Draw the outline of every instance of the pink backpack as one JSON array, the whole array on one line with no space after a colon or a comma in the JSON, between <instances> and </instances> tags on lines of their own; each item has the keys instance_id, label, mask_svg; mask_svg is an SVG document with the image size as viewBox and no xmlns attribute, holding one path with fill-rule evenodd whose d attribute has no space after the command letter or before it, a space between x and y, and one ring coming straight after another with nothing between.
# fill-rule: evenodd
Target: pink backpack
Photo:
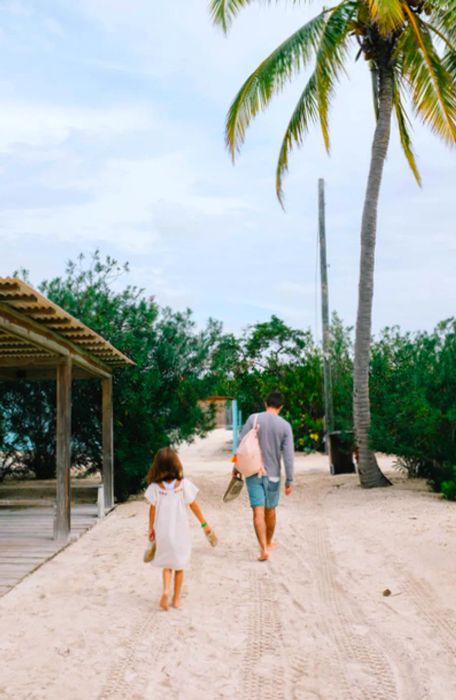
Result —
<instances>
[{"instance_id":1,"label":"pink backpack","mask_svg":"<svg viewBox=\"0 0 456 700\"><path fill-rule=\"evenodd\" d=\"M244 477L248 477L257 474L261 476L265 474L264 464L258 437L258 433L260 428L258 424L258 414L256 414L254 420L254 424L252 428L243 438L240 443L236 453L237 459L236 464L236 468Z\"/></svg>"}]
</instances>

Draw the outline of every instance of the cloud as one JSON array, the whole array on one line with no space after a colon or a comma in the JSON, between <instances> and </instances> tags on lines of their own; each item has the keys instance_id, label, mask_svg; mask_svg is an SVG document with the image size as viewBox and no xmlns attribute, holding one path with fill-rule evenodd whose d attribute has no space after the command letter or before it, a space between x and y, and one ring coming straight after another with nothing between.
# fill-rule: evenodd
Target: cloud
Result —
<instances>
[{"instance_id":1,"label":"cloud","mask_svg":"<svg viewBox=\"0 0 456 700\"><path fill-rule=\"evenodd\" d=\"M146 131L153 128L154 118L150 109L137 105L133 108L125 107L106 108L68 107L52 104L43 104L20 101L1 101L0 106L0 152L6 152L19 143L31 146L51 146L64 143L75 131L101 139L108 139L116 135L134 131Z\"/></svg>"},{"instance_id":2,"label":"cloud","mask_svg":"<svg viewBox=\"0 0 456 700\"><path fill-rule=\"evenodd\" d=\"M206 0L186 0L180 3L139 0L93 0L29 3L16 1L1 4L4 76L0 114L0 234L6 270L23 265L32 269L33 279L62 272L64 258L95 247L131 262L132 279L164 303L193 307L200 321L210 314L225 319L232 329L277 313L296 326L315 324L315 259L317 224L317 178L327 179L327 228L331 308L336 308L347 322L353 323L356 306L360 223L374 125L368 71L363 62L354 63L338 87L331 115L332 142L331 157L326 156L317 126L293 155L285 185L287 211L284 215L274 195L274 169L282 134L304 79L300 76L251 126L241 155L233 168L223 143L224 118L229 102L244 79L263 57L317 9L300 6L254 3L239 15L228 38L210 24ZM401 154L395 129L386 166L380 204L374 317L377 328L387 322L411 328L428 327L452 312L455 287L450 251L454 251L454 158L430 133L417 124L414 136L424 181L423 191L416 187Z\"/></svg>"}]
</instances>

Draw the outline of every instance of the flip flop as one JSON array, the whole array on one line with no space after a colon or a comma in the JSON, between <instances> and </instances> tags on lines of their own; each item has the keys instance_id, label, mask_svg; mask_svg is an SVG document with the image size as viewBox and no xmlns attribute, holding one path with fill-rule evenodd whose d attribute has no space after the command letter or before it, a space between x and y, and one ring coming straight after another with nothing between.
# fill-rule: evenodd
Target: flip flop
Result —
<instances>
[{"instance_id":1,"label":"flip flop","mask_svg":"<svg viewBox=\"0 0 456 700\"><path fill-rule=\"evenodd\" d=\"M233 476L230 481L226 491L223 497L223 502L227 503L233 500L238 497L242 490L244 485L243 479Z\"/></svg>"},{"instance_id":2,"label":"flip flop","mask_svg":"<svg viewBox=\"0 0 456 700\"><path fill-rule=\"evenodd\" d=\"M156 552L156 541L154 540L150 542L149 542L144 552L143 557L143 561L146 563L150 562L154 559Z\"/></svg>"}]
</instances>

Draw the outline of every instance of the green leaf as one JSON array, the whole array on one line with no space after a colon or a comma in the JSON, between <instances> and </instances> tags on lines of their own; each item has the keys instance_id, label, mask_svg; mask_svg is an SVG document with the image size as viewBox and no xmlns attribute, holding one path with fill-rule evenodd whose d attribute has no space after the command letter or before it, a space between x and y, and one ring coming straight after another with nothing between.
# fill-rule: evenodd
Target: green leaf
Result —
<instances>
[{"instance_id":1,"label":"green leaf","mask_svg":"<svg viewBox=\"0 0 456 700\"><path fill-rule=\"evenodd\" d=\"M227 32L233 21L241 9L253 3L256 0L210 0L210 12L214 23L220 25L225 33ZM304 0L291 0L292 4L299 4ZM264 0L269 4L273 1L271 0Z\"/></svg>"},{"instance_id":2,"label":"green leaf","mask_svg":"<svg viewBox=\"0 0 456 700\"><path fill-rule=\"evenodd\" d=\"M357 2L343 2L331 12L326 21L316 55L316 64L315 73L318 98L320 123L325 147L329 151L330 146L328 117L329 113L330 100L334 91L337 80L344 67L348 52L348 43L350 38L351 22L357 8Z\"/></svg>"},{"instance_id":3,"label":"green leaf","mask_svg":"<svg viewBox=\"0 0 456 700\"><path fill-rule=\"evenodd\" d=\"M282 185L283 177L288 169L289 154L294 144L301 145L311 123L320 120L325 146L329 151L329 133L328 116L330 99L339 75L343 68L347 53L352 18L356 10L356 2L345 2L332 11L326 21L316 53L316 67L299 99L286 130L280 150L276 172L276 192L280 202L283 207L283 190Z\"/></svg>"},{"instance_id":4,"label":"green leaf","mask_svg":"<svg viewBox=\"0 0 456 700\"><path fill-rule=\"evenodd\" d=\"M266 108L274 94L280 92L293 75L307 64L312 51L317 51L320 39L325 23L325 13L322 12L302 27L287 39L259 65L242 86L231 106L228 114L226 126L226 141L233 158L244 140L246 130L249 124L259 111Z\"/></svg>"},{"instance_id":5,"label":"green leaf","mask_svg":"<svg viewBox=\"0 0 456 700\"><path fill-rule=\"evenodd\" d=\"M421 186L421 177L419 172L417 166L409 132L409 126L410 122L407 114L402 104L400 91L400 87L395 79L393 86L393 97L394 107L398 125L400 140L405 156L419 186Z\"/></svg>"},{"instance_id":6,"label":"green leaf","mask_svg":"<svg viewBox=\"0 0 456 700\"><path fill-rule=\"evenodd\" d=\"M283 192L282 183L284 174L288 171L289 154L294 144L301 145L304 137L309 129L310 124L317 121L319 116L318 103L317 83L315 73L313 73L306 86L295 108L284 135L279 155L276 173L276 191L280 202L283 207Z\"/></svg>"},{"instance_id":7,"label":"green leaf","mask_svg":"<svg viewBox=\"0 0 456 700\"><path fill-rule=\"evenodd\" d=\"M451 51L447 51L442 60L442 63L446 71L452 76L453 80L456 85L456 52Z\"/></svg>"},{"instance_id":8,"label":"green leaf","mask_svg":"<svg viewBox=\"0 0 456 700\"><path fill-rule=\"evenodd\" d=\"M426 17L426 21L428 21L443 33L450 42L454 42L456 38L456 3L453 1L449 2L444 0L435 0L430 7L430 14Z\"/></svg>"}]
</instances>

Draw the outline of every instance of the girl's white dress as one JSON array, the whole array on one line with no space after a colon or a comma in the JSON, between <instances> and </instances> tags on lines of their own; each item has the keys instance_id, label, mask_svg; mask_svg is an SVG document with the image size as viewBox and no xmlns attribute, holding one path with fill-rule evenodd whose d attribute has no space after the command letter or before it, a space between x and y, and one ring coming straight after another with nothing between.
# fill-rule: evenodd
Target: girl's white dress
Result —
<instances>
[{"instance_id":1,"label":"girl's white dress","mask_svg":"<svg viewBox=\"0 0 456 700\"><path fill-rule=\"evenodd\" d=\"M191 555L191 537L187 506L194 501L198 491L197 487L189 480L184 477L176 487L176 482L164 483L164 489L161 485L154 483L150 484L145 493L145 498L156 508L154 525L157 549L152 564L157 567L178 570L184 569L188 563Z\"/></svg>"}]
</instances>

